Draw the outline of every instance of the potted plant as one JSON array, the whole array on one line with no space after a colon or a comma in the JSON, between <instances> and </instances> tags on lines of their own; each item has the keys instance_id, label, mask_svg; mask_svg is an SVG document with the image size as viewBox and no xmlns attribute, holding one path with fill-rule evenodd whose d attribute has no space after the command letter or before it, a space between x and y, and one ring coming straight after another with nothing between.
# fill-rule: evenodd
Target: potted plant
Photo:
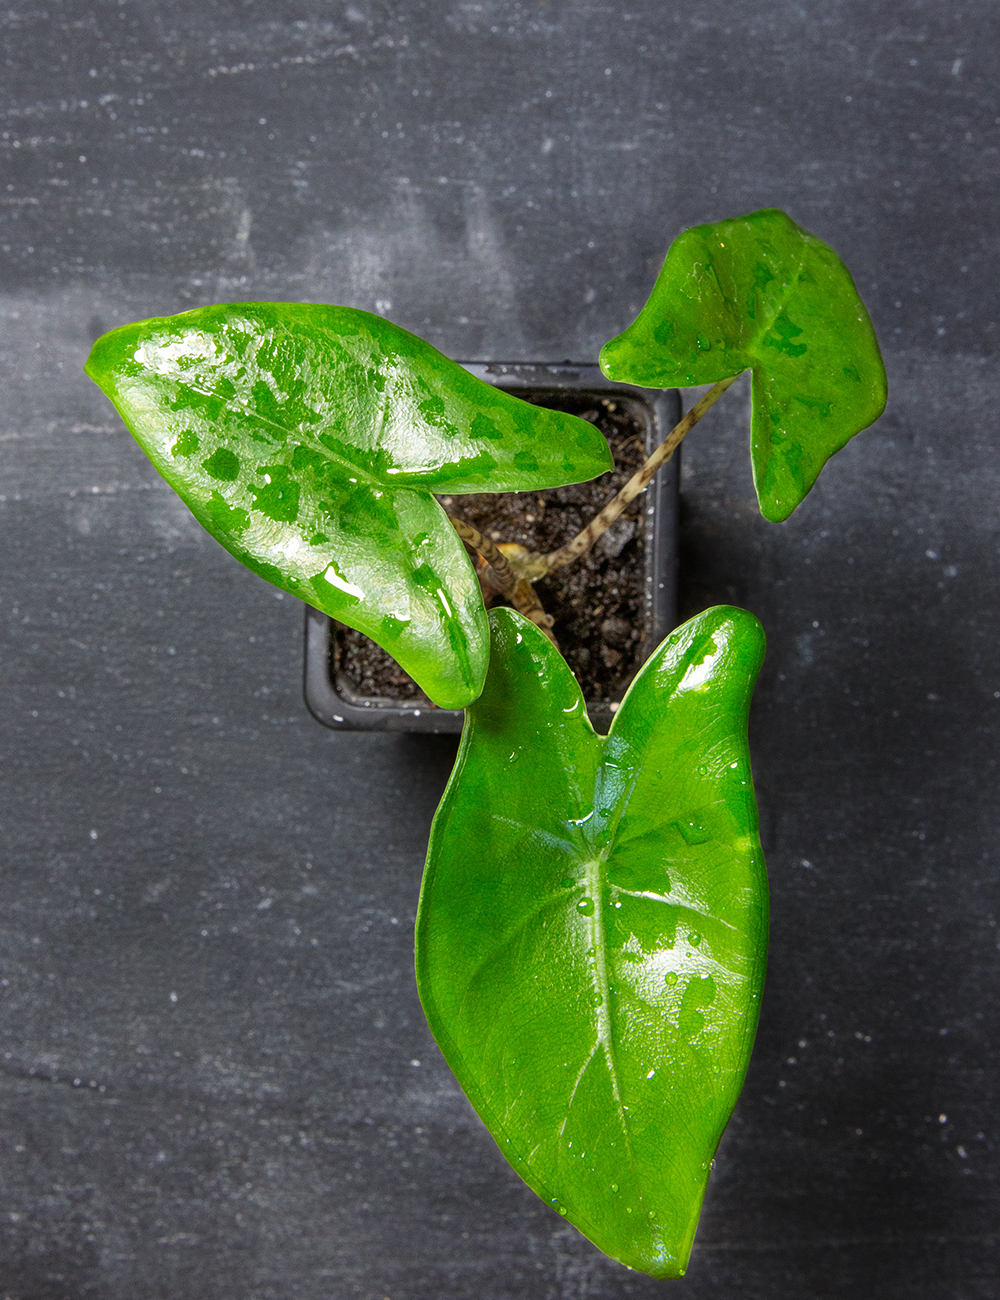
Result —
<instances>
[{"instance_id":1,"label":"potted plant","mask_svg":"<svg viewBox=\"0 0 1000 1300\"><path fill-rule=\"evenodd\" d=\"M580 682L594 726L604 733L636 669L676 624L676 582L679 456L675 456L579 563L553 571L536 590L558 624L560 648ZM533 551L549 551L571 539L659 445L681 417L677 390L645 390L609 381L595 364L463 364L474 376L530 402L586 418L607 437L616 468L587 483L535 493L441 497L442 506L503 544L503 539ZM307 705L317 720L334 729L458 733L462 729L463 711L438 709L388 654L361 633L307 605L304 686ZM505 598L485 580L482 589L487 606Z\"/></svg>"},{"instance_id":2,"label":"potted plant","mask_svg":"<svg viewBox=\"0 0 1000 1300\"><path fill-rule=\"evenodd\" d=\"M97 341L87 366L163 474L216 537L256 572L381 643L441 708L467 710L457 761L433 826L417 923L416 978L430 1025L458 1079L513 1166L539 1194L611 1256L660 1278L684 1273L713 1155L742 1084L757 1023L766 949L767 896L746 738L746 711L763 652L763 633L752 615L729 606L705 611L668 636L636 675L604 738L596 734L533 583L585 553L641 494L699 418L744 369L753 370L752 461L762 514L781 521L804 499L828 457L883 410L885 375L868 316L839 257L780 212L765 211L688 230L673 244L649 301L633 324L602 350L601 367L613 381L652 387L713 385L632 477L569 543L547 553L504 547L466 520L448 516L434 497L549 488L593 478L610 468L607 444L588 421L528 404L485 384L404 331L366 313L317 305L231 304L124 327ZM485 610L481 584L506 598L509 607Z\"/></svg>"}]
</instances>

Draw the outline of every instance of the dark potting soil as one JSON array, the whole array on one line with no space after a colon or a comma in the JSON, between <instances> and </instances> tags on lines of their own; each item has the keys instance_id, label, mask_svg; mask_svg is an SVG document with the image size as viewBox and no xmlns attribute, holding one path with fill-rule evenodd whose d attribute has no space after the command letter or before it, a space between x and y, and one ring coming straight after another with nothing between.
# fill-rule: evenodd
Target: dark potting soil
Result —
<instances>
[{"instance_id":1,"label":"dark potting soil","mask_svg":"<svg viewBox=\"0 0 1000 1300\"><path fill-rule=\"evenodd\" d=\"M553 633L588 702L617 701L642 661L645 618L644 595L646 531L644 527L645 495L638 497L585 556L534 584L545 611L554 617ZM579 415L595 424L609 441L616 469L591 482L534 493L481 494L438 497L446 512L467 521L496 542L515 542L532 551L550 552L574 537L641 465L645 457L645 423L636 403L580 393L536 393L524 399ZM340 677L355 695L432 705L422 691L386 652L361 633L337 624L332 654L334 678ZM491 604L506 604L502 597L494 597Z\"/></svg>"}]
</instances>

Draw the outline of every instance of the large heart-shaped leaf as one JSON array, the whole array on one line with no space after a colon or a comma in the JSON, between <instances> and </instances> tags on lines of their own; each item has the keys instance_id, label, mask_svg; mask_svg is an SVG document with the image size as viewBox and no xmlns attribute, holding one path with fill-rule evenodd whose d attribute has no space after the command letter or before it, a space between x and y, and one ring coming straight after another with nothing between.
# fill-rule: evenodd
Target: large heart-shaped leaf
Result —
<instances>
[{"instance_id":1,"label":"large heart-shaped leaf","mask_svg":"<svg viewBox=\"0 0 1000 1300\"><path fill-rule=\"evenodd\" d=\"M755 484L763 516L776 522L787 518L810 490L827 459L883 413L887 393L885 372L873 327L848 270L834 250L777 210L763 210L741 217L690 228L674 241L647 304L630 327L603 347L600 360L604 373L614 380L654 387L704 385L753 369L752 459Z\"/></svg>"},{"instance_id":2,"label":"large heart-shaped leaf","mask_svg":"<svg viewBox=\"0 0 1000 1300\"><path fill-rule=\"evenodd\" d=\"M538 629L508 609L490 611L493 647L485 691L468 712L457 763L433 825L417 925L417 982L431 1028L463 1088L511 1163L529 1185L609 1255L655 1276L680 1276L686 1266L712 1157L741 1087L755 1031L765 963L767 896L746 738L747 708L763 652L763 632L751 614L725 606L709 610L673 633L641 670L603 739L590 726L579 688L562 659Z\"/></svg>"},{"instance_id":3,"label":"large heart-shaped leaf","mask_svg":"<svg viewBox=\"0 0 1000 1300\"><path fill-rule=\"evenodd\" d=\"M258 574L376 640L444 707L462 707L481 691L490 639L479 586L462 544L432 494L539 489L592 479L613 465L606 441L587 421L525 403L473 377L414 335L374 315L349 308L308 304L221 304L119 328L97 340L85 369L109 396L156 467L216 539Z\"/></svg>"}]
</instances>

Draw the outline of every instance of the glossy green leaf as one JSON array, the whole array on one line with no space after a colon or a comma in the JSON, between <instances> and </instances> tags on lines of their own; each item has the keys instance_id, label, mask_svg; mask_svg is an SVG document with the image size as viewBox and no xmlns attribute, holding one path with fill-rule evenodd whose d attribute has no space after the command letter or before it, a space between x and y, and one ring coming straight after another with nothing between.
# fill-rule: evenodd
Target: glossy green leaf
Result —
<instances>
[{"instance_id":1,"label":"glossy green leaf","mask_svg":"<svg viewBox=\"0 0 1000 1300\"><path fill-rule=\"evenodd\" d=\"M647 304L630 327L603 347L600 360L604 373L614 380L653 387L706 385L752 368L752 459L755 484L763 516L776 522L787 518L810 490L827 459L883 413L887 393L885 371L872 325L848 270L834 250L777 210L762 210L746 216L690 228L673 243Z\"/></svg>"},{"instance_id":2,"label":"glossy green leaf","mask_svg":"<svg viewBox=\"0 0 1000 1300\"><path fill-rule=\"evenodd\" d=\"M657 1277L680 1276L686 1265L713 1154L740 1090L755 1033L765 962L768 902L746 737L747 708L764 649L761 626L745 611L725 606L709 610L674 632L639 672L604 739L592 731L576 681L539 629L508 609L490 611L493 651L484 694L469 708L456 766L433 825L417 925L417 984L431 1028L457 1078L512 1165L534 1190L609 1255Z\"/></svg>"},{"instance_id":3,"label":"glossy green leaf","mask_svg":"<svg viewBox=\"0 0 1000 1300\"><path fill-rule=\"evenodd\" d=\"M489 648L488 629L479 587L466 553L432 494L539 489L595 478L613 464L605 440L589 422L520 401L475 378L426 343L382 318L349 308L309 304L222 304L126 326L98 339L85 368L114 404L159 471L216 539L259 575L378 641L443 707L464 707L482 688Z\"/></svg>"}]
</instances>

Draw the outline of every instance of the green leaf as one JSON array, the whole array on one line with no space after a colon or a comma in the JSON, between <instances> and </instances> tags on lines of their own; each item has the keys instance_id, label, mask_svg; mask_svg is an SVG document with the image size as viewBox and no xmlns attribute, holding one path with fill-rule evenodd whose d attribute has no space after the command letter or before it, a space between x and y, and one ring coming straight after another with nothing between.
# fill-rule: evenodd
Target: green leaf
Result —
<instances>
[{"instance_id":1,"label":"green leaf","mask_svg":"<svg viewBox=\"0 0 1000 1300\"><path fill-rule=\"evenodd\" d=\"M488 626L473 566L433 494L540 489L591 479L613 466L606 440L587 421L525 403L477 379L415 336L374 315L343 307L308 304L222 304L126 326L104 336L95 343L85 370L108 395L161 474L217 540L256 573L376 640L413 676L437 704L461 708L481 691L489 650Z\"/></svg>"},{"instance_id":2,"label":"green leaf","mask_svg":"<svg viewBox=\"0 0 1000 1300\"><path fill-rule=\"evenodd\" d=\"M748 702L763 654L763 632L750 613L724 606L709 610L671 634L636 677L605 739L593 733L577 684L560 656L536 627L506 608L490 612L493 647L485 691L468 711L457 763L434 822L417 923L417 984L433 1033L464 1090L514 1167L533 1189L609 1255L657 1277L680 1276L686 1267L711 1161L742 1084L753 1041L765 966L767 898L746 736Z\"/></svg>"},{"instance_id":3,"label":"green leaf","mask_svg":"<svg viewBox=\"0 0 1000 1300\"><path fill-rule=\"evenodd\" d=\"M777 210L761 210L742 217L689 228L673 244L647 304L630 327L603 347L600 362L605 375L615 380L653 387L706 385L752 368L752 458L754 478L762 515L776 522L787 518L808 493L829 457L880 416L887 400L886 376L873 327L848 270L834 250Z\"/></svg>"}]
</instances>

